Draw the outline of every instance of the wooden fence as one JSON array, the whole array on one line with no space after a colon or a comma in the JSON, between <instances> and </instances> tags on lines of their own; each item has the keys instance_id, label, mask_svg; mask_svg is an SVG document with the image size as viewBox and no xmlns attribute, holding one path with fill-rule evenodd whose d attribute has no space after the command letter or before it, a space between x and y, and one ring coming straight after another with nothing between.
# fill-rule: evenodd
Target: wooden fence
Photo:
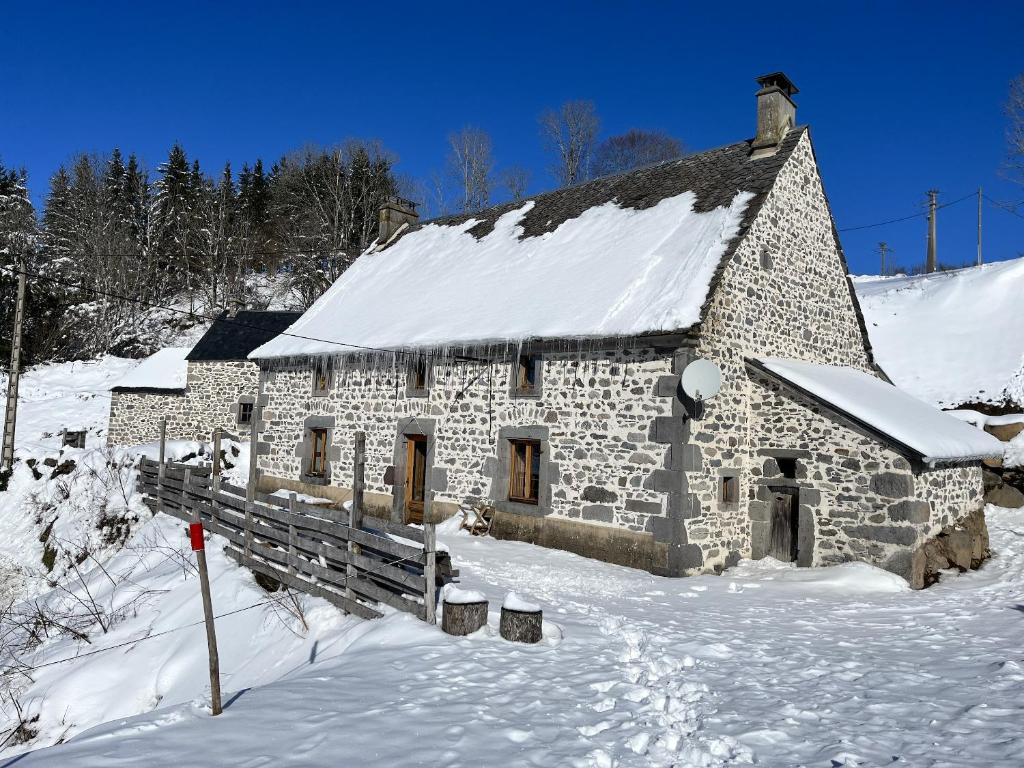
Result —
<instances>
[{"instance_id":1,"label":"wooden fence","mask_svg":"<svg viewBox=\"0 0 1024 768\"><path fill-rule=\"evenodd\" d=\"M380 617L380 603L414 614L428 623L435 623L437 564L435 525L427 523L421 529L372 518L365 523L360 513L361 494L356 494L351 511L300 503L292 493L287 500L224 483L214 467L200 467L143 458L140 464L139 489L149 507L187 521L202 520L206 529L227 539L226 553L239 564L282 584L325 599L349 613L366 618Z\"/></svg>"}]
</instances>

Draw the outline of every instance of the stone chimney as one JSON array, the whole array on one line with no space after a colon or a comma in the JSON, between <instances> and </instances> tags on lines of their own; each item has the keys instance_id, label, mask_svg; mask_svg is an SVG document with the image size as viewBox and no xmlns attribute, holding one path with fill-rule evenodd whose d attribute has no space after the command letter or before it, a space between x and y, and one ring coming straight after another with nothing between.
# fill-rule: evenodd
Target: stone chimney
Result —
<instances>
[{"instance_id":1,"label":"stone chimney","mask_svg":"<svg viewBox=\"0 0 1024 768\"><path fill-rule=\"evenodd\" d=\"M795 125L796 105L791 98L799 91L783 72L776 72L756 78L761 88L757 94L757 133L752 146L752 151L757 154L769 154L782 140L790 129Z\"/></svg>"},{"instance_id":2,"label":"stone chimney","mask_svg":"<svg viewBox=\"0 0 1024 768\"><path fill-rule=\"evenodd\" d=\"M227 308L228 316L232 318L236 317L238 312L245 309L245 300L239 297L236 297L229 299Z\"/></svg>"},{"instance_id":3,"label":"stone chimney","mask_svg":"<svg viewBox=\"0 0 1024 768\"><path fill-rule=\"evenodd\" d=\"M419 219L416 210L416 203L393 195L381 208L379 214L379 229L377 241L378 247L384 245L396 234L403 224L413 224Z\"/></svg>"}]
</instances>

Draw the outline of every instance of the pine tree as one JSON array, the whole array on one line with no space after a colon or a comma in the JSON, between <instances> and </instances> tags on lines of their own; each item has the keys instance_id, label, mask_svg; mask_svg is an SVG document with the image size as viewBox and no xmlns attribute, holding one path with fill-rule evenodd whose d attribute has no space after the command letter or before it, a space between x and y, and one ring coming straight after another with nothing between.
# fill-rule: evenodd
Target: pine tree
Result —
<instances>
[{"instance_id":1,"label":"pine tree","mask_svg":"<svg viewBox=\"0 0 1024 768\"><path fill-rule=\"evenodd\" d=\"M158 271L169 278L176 276L169 288L185 289L189 287L187 260L190 246L192 197L190 187L190 169L186 155L181 145L176 143L171 150L167 161L159 167L160 178L155 182L152 206L153 248L158 260Z\"/></svg>"},{"instance_id":2,"label":"pine tree","mask_svg":"<svg viewBox=\"0 0 1024 768\"><path fill-rule=\"evenodd\" d=\"M49 267L61 274L72 275L71 258L74 247L76 226L73 208L73 195L70 176L64 166L60 166L50 179L50 189L46 199L43 217L43 255Z\"/></svg>"}]
</instances>

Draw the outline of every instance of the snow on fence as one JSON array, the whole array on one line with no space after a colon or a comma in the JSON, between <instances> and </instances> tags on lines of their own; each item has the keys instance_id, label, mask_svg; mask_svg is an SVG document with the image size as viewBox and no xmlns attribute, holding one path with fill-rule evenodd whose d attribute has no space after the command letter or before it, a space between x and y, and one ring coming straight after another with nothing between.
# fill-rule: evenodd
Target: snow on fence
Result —
<instances>
[{"instance_id":1,"label":"snow on fence","mask_svg":"<svg viewBox=\"0 0 1024 768\"><path fill-rule=\"evenodd\" d=\"M249 569L302 592L324 598L341 609L364 618L376 618L382 615L377 608L381 603L412 614L429 623L435 623L437 558L435 524L427 523L420 529L373 518L369 525L351 524L351 511L300 503L292 493L288 500L253 492L224 482L209 468L142 458L140 466L139 489L149 507L190 522L198 518L210 532L224 537L229 543L225 550L229 557Z\"/></svg>"}]
</instances>

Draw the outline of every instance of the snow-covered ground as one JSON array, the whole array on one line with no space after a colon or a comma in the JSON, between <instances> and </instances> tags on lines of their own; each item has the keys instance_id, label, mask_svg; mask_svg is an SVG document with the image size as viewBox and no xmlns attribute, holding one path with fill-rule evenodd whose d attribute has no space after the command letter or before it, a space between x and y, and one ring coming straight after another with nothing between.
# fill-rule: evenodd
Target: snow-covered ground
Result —
<instances>
[{"instance_id":1,"label":"snow-covered ground","mask_svg":"<svg viewBox=\"0 0 1024 768\"><path fill-rule=\"evenodd\" d=\"M160 517L144 528L112 567L134 565L132 580L160 590L137 616L79 653L135 639L126 646L37 671L35 690L47 715L38 724L47 739L71 738L64 744L23 756L17 768L44 766L190 765L709 766L753 763L776 766L969 766L1017 764L1024 747L1024 653L1021 649L1024 512L989 509L995 557L984 569L914 593L899 578L861 563L810 571L767 561L743 564L724 575L672 580L522 543L470 537L448 525L441 535L462 571L462 586L483 591L493 604L489 627L470 638L455 638L401 613L371 623L342 617L324 604L306 599L308 630L280 607L264 605L226 617L217 623L228 706L220 718L211 718L204 700L205 650L201 626L154 636L201 619L195 578L164 551L137 551L148 536L185 547L180 524ZM496 636L497 609L512 589L545 609L545 639L537 646L510 645ZM224 614L267 599L252 580L211 547L216 610ZM66 644L48 649L39 661L66 657L74 649Z\"/></svg>"},{"instance_id":2,"label":"snow-covered ground","mask_svg":"<svg viewBox=\"0 0 1024 768\"><path fill-rule=\"evenodd\" d=\"M771 561L744 562L720 576L668 579L522 543L472 537L446 522L438 536L461 571L461 589L482 591L492 603L489 627L468 638L453 638L403 613L375 621L354 620L318 599L267 594L211 540L208 547L227 709L219 718L210 717L201 601L183 524L148 512L117 489L135 470L100 447L106 412L105 386L134 362L111 360L40 369L27 376L19 426L19 456L55 456L60 426L90 426L90 446L62 455L76 459L76 473L36 479L23 461L0 499L0 551L33 572L15 585L23 600L14 610L73 619L75 633L51 627L47 638L0 660L0 684L13 680L26 727L0 747L0 767L158 765L219 766L423 765L436 766L715 766L753 763L772 766L969 766L1018 764L1024 749L1024 599L1024 512L988 508L994 558L979 572L948 576L926 591L912 592L900 578L863 564L803 570ZM544 641L535 646L509 645L496 633L499 607L510 592L545 609ZM57 564L62 584L53 589L41 565L40 528L52 514L59 520L49 534L91 553L76 567ZM113 551L96 525L104 506L138 518L125 547ZM11 702L0 701L0 743L18 721ZM0 652L33 627L31 620L0 638ZM170 447L177 457L204 447L181 440ZM244 445L232 472L237 483L245 476Z\"/></svg>"},{"instance_id":3,"label":"snow-covered ground","mask_svg":"<svg viewBox=\"0 0 1024 768\"><path fill-rule=\"evenodd\" d=\"M59 449L62 428L88 430L86 446L92 447L104 445L110 405L109 388L129 371L136 367L140 361L107 356L95 361L80 361L39 366L26 370L19 381L19 405L16 429L16 448L28 456L39 450ZM0 392L6 393L7 375L0 372ZM4 425L0 424L0 436Z\"/></svg>"},{"instance_id":4,"label":"snow-covered ground","mask_svg":"<svg viewBox=\"0 0 1024 768\"><path fill-rule=\"evenodd\" d=\"M1024 404L1024 314L1021 310L1021 297L1024 293L1024 258L970 268L910 277L855 277L854 283L877 362L900 388L921 399L946 408L969 403L1000 403L1007 399Z\"/></svg>"}]
</instances>

